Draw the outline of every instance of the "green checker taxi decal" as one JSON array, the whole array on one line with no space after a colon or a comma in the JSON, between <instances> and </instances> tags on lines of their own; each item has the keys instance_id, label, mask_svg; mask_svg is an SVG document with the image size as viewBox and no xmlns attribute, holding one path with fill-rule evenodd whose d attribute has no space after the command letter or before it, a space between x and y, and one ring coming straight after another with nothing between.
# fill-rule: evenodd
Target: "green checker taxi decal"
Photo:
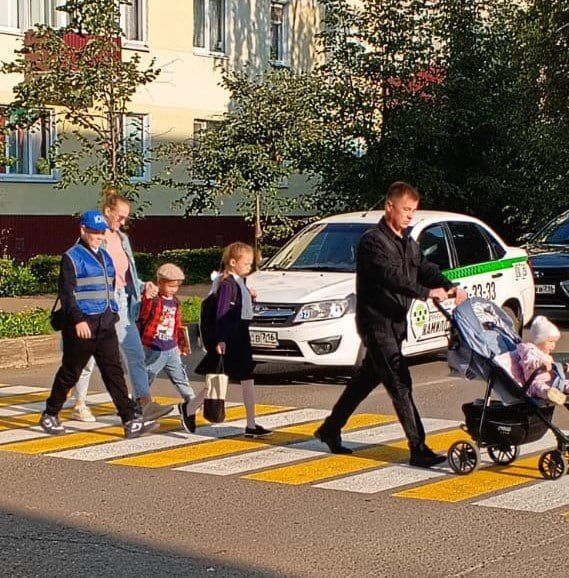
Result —
<instances>
[{"instance_id":1,"label":"green checker taxi decal","mask_svg":"<svg viewBox=\"0 0 569 578\"><path fill-rule=\"evenodd\" d=\"M517 264L527 262L527 257L517 257L508 259L498 260L481 263L475 265L460 267L443 271L444 274L448 279L453 280L476 275L493 272L513 267Z\"/></svg>"}]
</instances>

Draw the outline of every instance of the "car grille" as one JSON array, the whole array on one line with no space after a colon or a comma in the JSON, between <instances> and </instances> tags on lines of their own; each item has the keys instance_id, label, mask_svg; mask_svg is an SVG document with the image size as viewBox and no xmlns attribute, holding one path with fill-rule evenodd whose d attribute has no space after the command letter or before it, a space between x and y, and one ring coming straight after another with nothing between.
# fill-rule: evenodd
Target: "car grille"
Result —
<instances>
[{"instance_id":1,"label":"car grille","mask_svg":"<svg viewBox=\"0 0 569 578\"><path fill-rule=\"evenodd\" d=\"M304 357L298 346L293 340L279 340L278 346L273 348L261 347L253 347L253 355L265 355L285 357Z\"/></svg>"},{"instance_id":2,"label":"car grille","mask_svg":"<svg viewBox=\"0 0 569 578\"><path fill-rule=\"evenodd\" d=\"M251 326L291 326L300 306L297 305L255 303L254 307L253 318L251 322Z\"/></svg>"}]
</instances>

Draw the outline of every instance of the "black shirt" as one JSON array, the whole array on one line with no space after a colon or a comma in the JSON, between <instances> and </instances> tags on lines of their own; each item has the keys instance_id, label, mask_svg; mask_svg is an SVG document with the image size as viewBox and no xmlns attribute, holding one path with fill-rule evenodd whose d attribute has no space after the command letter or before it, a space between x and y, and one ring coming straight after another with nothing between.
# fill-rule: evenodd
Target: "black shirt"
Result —
<instances>
[{"instance_id":1,"label":"black shirt","mask_svg":"<svg viewBox=\"0 0 569 578\"><path fill-rule=\"evenodd\" d=\"M430 288L442 287L448 290L454 286L440 271L439 267L424 258L416 241L406 234L400 237L388 226L383 217L376 227L369 230L363 235L358 247L356 267L356 291L357 295L356 320L358 331L365 341L365 334L371 332L384 334L386 338L396 337L399 341L406 337L406 319L407 313L414 298L427 300Z\"/></svg>"}]
</instances>

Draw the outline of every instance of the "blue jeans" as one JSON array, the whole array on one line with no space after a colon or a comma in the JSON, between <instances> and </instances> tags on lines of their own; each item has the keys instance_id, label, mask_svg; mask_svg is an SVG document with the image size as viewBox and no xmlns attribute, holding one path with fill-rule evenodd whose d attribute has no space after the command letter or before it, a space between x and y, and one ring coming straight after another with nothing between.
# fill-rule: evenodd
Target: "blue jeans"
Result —
<instances>
[{"instance_id":1,"label":"blue jeans","mask_svg":"<svg viewBox=\"0 0 569 578\"><path fill-rule=\"evenodd\" d=\"M155 350L145 347L146 364L148 375L148 382L151 385L158 374L162 371L164 371L181 396L186 401L190 401L196 397L195 393L189 382L189 379L182 361L178 347L163 351Z\"/></svg>"},{"instance_id":2,"label":"blue jeans","mask_svg":"<svg viewBox=\"0 0 569 578\"><path fill-rule=\"evenodd\" d=\"M135 398L150 397L150 386L146 368L145 353L135 321L130 319L128 307L128 299L125 289L115 290L115 298L119 308L119 320L115 326L121 352L128 369L128 373ZM85 400L91 376L95 363L94 358L91 358L82 372L76 386L76 399Z\"/></svg>"}]
</instances>

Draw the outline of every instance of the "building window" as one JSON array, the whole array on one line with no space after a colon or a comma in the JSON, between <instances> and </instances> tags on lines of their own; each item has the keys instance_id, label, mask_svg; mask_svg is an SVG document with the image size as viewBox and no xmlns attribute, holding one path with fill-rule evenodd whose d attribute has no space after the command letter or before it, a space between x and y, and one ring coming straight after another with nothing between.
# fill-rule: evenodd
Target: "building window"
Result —
<instances>
[{"instance_id":1,"label":"building window","mask_svg":"<svg viewBox=\"0 0 569 578\"><path fill-rule=\"evenodd\" d=\"M52 111L45 110L30 112L22 110L14 113L9 117L0 110L0 128L5 132L0 143L0 157L5 164L0 165L0 177L4 178L8 177L29 179L42 178L53 178L53 172L49 166L48 159L50 148L54 141L54 119ZM29 125L29 117L31 113L36 119ZM18 116L26 116L25 121L18 122Z\"/></svg>"},{"instance_id":2,"label":"building window","mask_svg":"<svg viewBox=\"0 0 569 578\"><path fill-rule=\"evenodd\" d=\"M288 46L288 31L286 19L286 4L283 2L271 2L270 11L270 58L271 62L276 63L285 64L288 60L289 51Z\"/></svg>"},{"instance_id":3,"label":"building window","mask_svg":"<svg viewBox=\"0 0 569 578\"><path fill-rule=\"evenodd\" d=\"M220 126L221 122L220 120L213 120L195 119L193 123L193 142L194 146L199 146L202 136L206 132L214 130Z\"/></svg>"},{"instance_id":4,"label":"building window","mask_svg":"<svg viewBox=\"0 0 569 578\"><path fill-rule=\"evenodd\" d=\"M66 0L3 0L6 4L0 12L0 28L20 31L31 28L36 25L44 25L55 28L61 27L66 24L66 14L56 8L65 4Z\"/></svg>"},{"instance_id":5,"label":"building window","mask_svg":"<svg viewBox=\"0 0 569 578\"><path fill-rule=\"evenodd\" d=\"M142 42L146 42L146 13L147 15L146 4L147 0L130 0L130 5L121 5L121 26L127 41Z\"/></svg>"},{"instance_id":6,"label":"building window","mask_svg":"<svg viewBox=\"0 0 569 578\"><path fill-rule=\"evenodd\" d=\"M125 116L123 125L124 147L126 153L137 153L133 158L134 165L132 172L133 179L140 180L150 180L150 159L149 155L151 142L150 123L150 116L146 114L127 113Z\"/></svg>"},{"instance_id":7,"label":"building window","mask_svg":"<svg viewBox=\"0 0 569 578\"><path fill-rule=\"evenodd\" d=\"M225 31L226 9L225 0L194 0L194 25L193 44L194 48L207 52L214 53L225 53Z\"/></svg>"}]
</instances>

